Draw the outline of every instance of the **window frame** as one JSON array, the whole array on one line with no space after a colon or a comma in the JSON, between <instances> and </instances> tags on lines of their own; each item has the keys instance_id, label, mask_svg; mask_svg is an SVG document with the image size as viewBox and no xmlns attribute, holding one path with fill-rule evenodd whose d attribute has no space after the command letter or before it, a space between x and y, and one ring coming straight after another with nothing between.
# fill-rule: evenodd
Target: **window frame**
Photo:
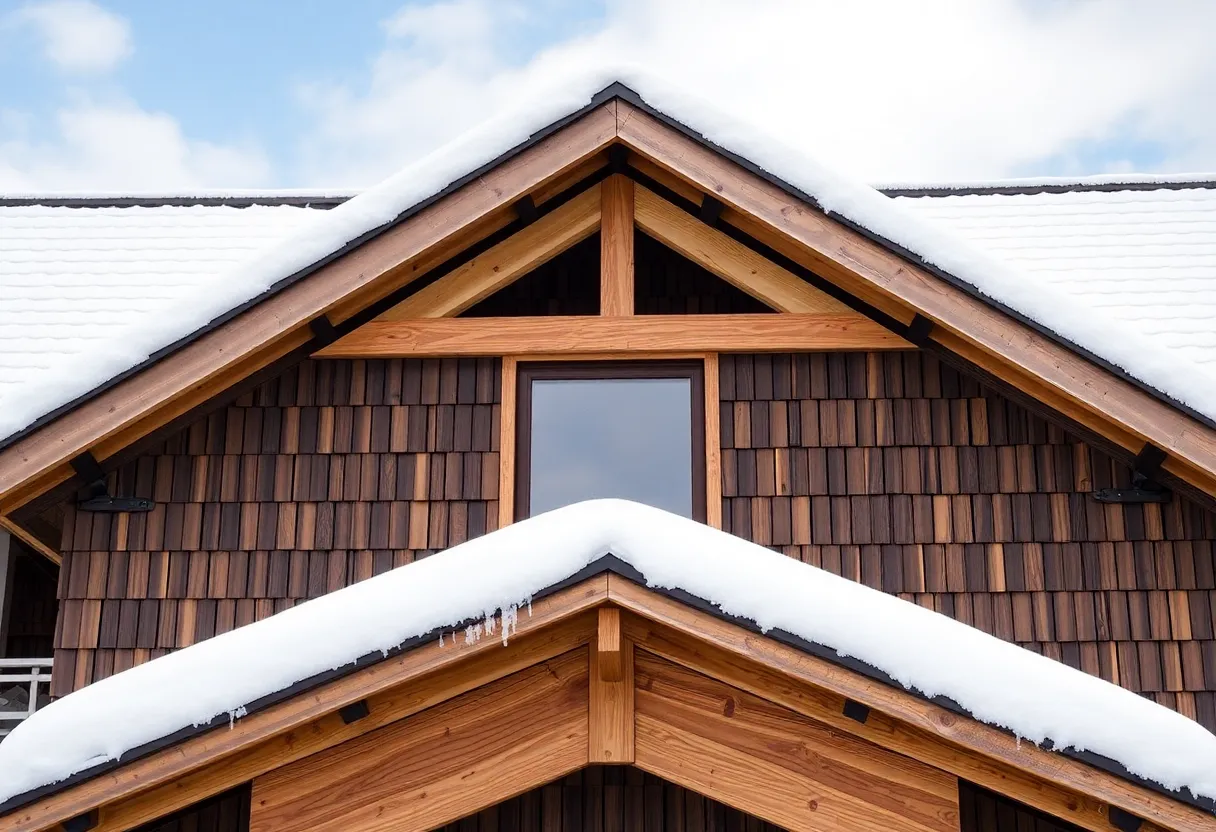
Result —
<instances>
[{"instance_id":1,"label":"window frame","mask_svg":"<svg viewBox=\"0 0 1216 832\"><path fill-rule=\"evenodd\" d=\"M650 360L550 361L520 361L516 367L513 519L517 522L530 516L532 408L532 382L536 380L562 380L573 381L627 379L688 379L690 400L692 519L703 523L707 522L707 500L706 409L705 386L706 363L703 359L684 360L672 359Z\"/></svg>"}]
</instances>

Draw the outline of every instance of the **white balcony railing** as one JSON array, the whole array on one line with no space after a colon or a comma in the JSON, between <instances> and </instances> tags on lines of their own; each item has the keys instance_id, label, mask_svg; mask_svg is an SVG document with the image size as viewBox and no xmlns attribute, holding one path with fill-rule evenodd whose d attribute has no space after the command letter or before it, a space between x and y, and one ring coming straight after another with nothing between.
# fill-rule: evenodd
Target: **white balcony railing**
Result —
<instances>
[{"instance_id":1,"label":"white balcony railing","mask_svg":"<svg viewBox=\"0 0 1216 832\"><path fill-rule=\"evenodd\" d=\"M6 736L18 723L49 703L52 658L15 658L11 659L0 659L0 738Z\"/></svg>"}]
</instances>

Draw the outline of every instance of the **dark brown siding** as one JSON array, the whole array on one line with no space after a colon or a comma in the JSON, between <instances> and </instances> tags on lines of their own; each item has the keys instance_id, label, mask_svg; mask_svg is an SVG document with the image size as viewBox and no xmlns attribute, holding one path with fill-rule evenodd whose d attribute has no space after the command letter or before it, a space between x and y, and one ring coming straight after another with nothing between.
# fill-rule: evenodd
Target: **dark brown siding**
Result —
<instances>
[{"instance_id":1,"label":"dark brown siding","mask_svg":"<svg viewBox=\"0 0 1216 832\"><path fill-rule=\"evenodd\" d=\"M462 313L466 317L490 317L568 315L598 315L600 305L600 235L597 233Z\"/></svg>"},{"instance_id":2,"label":"dark brown siding","mask_svg":"<svg viewBox=\"0 0 1216 832\"><path fill-rule=\"evenodd\" d=\"M111 476L111 493L154 498L157 508L148 514L116 515L68 511L65 522L53 689L57 696L166 652L221 633L491 530L497 521L500 362L496 360L308 361L183 431Z\"/></svg>"},{"instance_id":3,"label":"dark brown siding","mask_svg":"<svg viewBox=\"0 0 1216 832\"><path fill-rule=\"evenodd\" d=\"M1211 541L1216 534L1216 517L1179 498L1166 505L1105 505L1092 500L1093 489L1128 483L1129 469L926 354L908 353L722 357L721 365L724 525L731 532L935 610L1153 698L1216 730L1216 582Z\"/></svg>"},{"instance_id":4,"label":"dark brown siding","mask_svg":"<svg viewBox=\"0 0 1216 832\"><path fill-rule=\"evenodd\" d=\"M628 832L705 832L709 831L768 832L779 828L632 767L594 766L442 828L446 832L495 832L511 830L544 830L548 832L582 832L589 830Z\"/></svg>"},{"instance_id":5,"label":"dark brown siding","mask_svg":"<svg viewBox=\"0 0 1216 832\"><path fill-rule=\"evenodd\" d=\"M960 832L1080 832L1080 828L1043 814L1023 805L964 781L960 781Z\"/></svg>"},{"instance_id":6,"label":"dark brown siding","mask_svg":"<svg viewBox=\"0 0 1216 832\"><path fill-rule=\"evenodd\" d=\"M689 314L774 312L771 308L716 276L695 263L644 234L638 231L635 235L635 314Z\"/></svg>"},{"instance_id":7,"label":"dark brown siding","mask_svg":"<svg viewBox=\"0 0 1216 832\"><path fill-rule=\"evenodd\" d=\"M134 832L246 832L249 826L250 808L250 786L244 785L189 807L179 812L140 827Z\"/></svg>"}]
</instances>

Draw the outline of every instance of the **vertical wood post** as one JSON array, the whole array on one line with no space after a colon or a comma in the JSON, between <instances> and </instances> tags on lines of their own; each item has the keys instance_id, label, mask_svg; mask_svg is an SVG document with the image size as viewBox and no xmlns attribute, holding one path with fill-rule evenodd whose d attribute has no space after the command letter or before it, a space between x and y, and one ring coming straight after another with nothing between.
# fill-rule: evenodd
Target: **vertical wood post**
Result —
<instances>
[{"instance_id":1,"label":"vertical wood post","mask_svg":"<svg viewBox=\"0 0 1216 832\"><path fill-rule=\"evenodd\" d=\"M722 461L721 446L719 357L717 353L711 353L706 356L704 363L704 389L705 401L704 406L705 422L704 427L706 523L711 527L721 529L723 525L722 506Z\"/></svg>"},{"instance_id":2,"label":"vertical wood post","mask_svg":"<svg viewBox=\"0 0 1216 832\"><path fill-rule=\"evenodd\" d=\"M588 763L628 764L634 762L634 663L633 646L622 637L619 607L601 607L598 612L598 624L596 637L593 642L590 657Z\"/></svg>"},{"instance_id":3,"label":"vertical wood post","mask_svg":"<svg viewBox=\"0 0 1216 832\"><path fill-rule=\"evenodd\" d=\"M601 245L600 314L604 316L630 316L634 314L634 186L632 181L619 173L610 177L601 185Z\"/></svg>"},{"instance_id":4,"label":"vertical wood post","mask_svg":"<svg viewBox=\"0 0 1216 832\"><path fill-rule=\"evenodd\" d=\"M499 453L499 498L498 528L502 528L514 522L516 459L515 461L517 394L517 359L505 356L502 360L501 371Z\"/></svg>"}]
</instances>

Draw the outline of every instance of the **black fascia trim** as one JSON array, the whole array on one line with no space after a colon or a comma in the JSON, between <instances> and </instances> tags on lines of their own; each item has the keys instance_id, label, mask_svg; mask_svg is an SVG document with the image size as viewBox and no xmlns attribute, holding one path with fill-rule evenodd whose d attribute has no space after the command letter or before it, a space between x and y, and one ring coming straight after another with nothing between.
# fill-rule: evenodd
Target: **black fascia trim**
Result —
<instances>
[{"instance_id":1,"label":"black fascia trim","mask_svg":"<svg viewBox=\"0 0 1216 832\"><path fill-rule=\"evenodd\" d=\"M622 100L777 187L790 196L816 208L827 216L881 246L902 259L925 270L976 300L1005 314L1051 340L1205 425L1216 429L1216 421L1150 385L1133 377L1121 368L999 301L982 294L975 286L930 263L914 252L874 232L844 216L826 209L812 196L745 158L715 143L681 122L653 108L630 88L618 82L609 87Z\"/></svg>"},{"instance_id":2,"label":"black fascia trim","mask_svg":"<svg viewBox=\"0 0 1216 832\"><path fill-rule=\"evenodd\" d=\"M963 185L956 187L938 185L878 187L879 192L890 197L934 198L956 196L1018 195L1167 190L1216 189L1216 180L1200 179L1188 181L1173 181L1155 182L1147 181L1082 183L1052 183L1048 182L1019 184Z\"/></svg>"},{"instance_id":3,"label":"black fascia trim","mask_svg":"<svg viewBox=\"0 0 1216 832\"><path fill-rule=\"evenodd\" d=\"M268 195L155 196L37 197L0 197L0 207L100 208L165 207L226 207L243 208L257 206L292 206L327 210L342 204L358 193L346 195Z\"/></svg>"},{"instance_id":4,"label":"black fascia trim","mask_svg":"<svg viewBox=\"0 0 1216 832\"><path fill-rule=\"evenodd\" d=\"M929 696L916 688L903 685L884 671L861 660L780 629L763 629L755 621L725 612L717 604L678 588L666 588L649 585L641 571L609 552L568 577L534 593L530 599L534 602L604 573L612 573L650 591L803 652L817 657L937 705L968 719L976 719L972 714L952 699L941 695ZM367 654L340 668L315 675L245 705L242 718L362 669L397 656L447 635L454 638L459 631L485 620L478 616L411 638L394 648ZM124 753L121 761L107 761L57 782L15 796L0 804L0 816L35 801L177 743L232 723L232 717L222 713L205 724L186 728ZM1216 800L1195 795L1187 788L1175 792L1129 771L1120 763L1093 752L1054 748L1049 739L1043 747L1137 784L1147 789L1216 815ZM501 638L496 632L483 638ZM998 726L989 726L1010 733Z\"/></svg>"},{"instance_id":5,"label":"black fascia trim","mask_svg":"<svg viewBox=\"0 0 1216 832\"><path fill-rule=\"evenodd\" d=\"M234 318L417 214L490 171L618 96L613 91L618 85L613 84L595 95L587 105L533 133L522 142L469 173L457 179L431 196L407 208L390 221L370 230L309 265L278 281L256 296L213 319L203 326L151 354L147 359L109 379L86 393L40 417L24 428L0 440L0 451L66 413L85 403Z\"/></svg>"}]
</instances>

